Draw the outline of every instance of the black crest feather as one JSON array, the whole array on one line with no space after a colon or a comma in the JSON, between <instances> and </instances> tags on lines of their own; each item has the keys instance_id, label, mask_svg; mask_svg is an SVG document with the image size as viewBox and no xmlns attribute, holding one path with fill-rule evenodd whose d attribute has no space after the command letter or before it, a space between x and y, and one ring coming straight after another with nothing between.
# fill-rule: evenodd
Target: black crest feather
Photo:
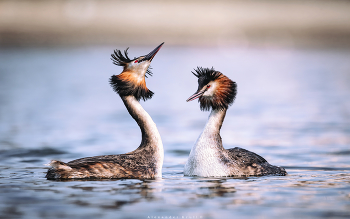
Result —
<instances>
[{"instance_id":1,"label":"black crest feather","mask_svg":"<svg viewBox=\"0 0 350 219\"><path fill-rule=\"evenodd\" d=\"M128 56L128 52L127 52L129 48L127 48L124 52L124 56L121 51L121 50L116 49L115 51L114 49L114 54L111 54L112 58L111 59L115 65L122 66L126 66L126 64L132 61Z\"/></svg>"},{"instance_id":2,"label":"black crest feather","mask_svg":"<svg viewBox=\"0 0 350 219\"><path fill-rule=\"evenodd\" d=\"M112 55L111 53L111 59L115 65L122 66L124 67L129 63L136 60L138 58L134 57L134 59L130 59L128 56L128 51L129 47L125 50L124 51L124 56L123 53L122 54L121 50L116 49ZM147 75L147 74L151 76L152 76L153 73L151 71L151 66L149 66L146 72L146 73L145 77L148 78Z\"/></svg>"},{"instance_id":3,"label":"black crest feather","mask_svg":"<svg viewBox=\"0 0 350 219\"><path fill-rule=\"evenodd\" d=\"M216 91L214 95L210 97L204 96L199 97L200 107L201 111L207 111L211 109L216 110L220 110L227 109L234 102L237 92L237 86L235 82L231 80L220 72L215 70L214 68L208 68L196 67L198 68L193 70L196 72L192 72L198 79L198 88L197 92L199 91L211 81L215 81L216 79L219 84L219 87Z\"/></svg>"},{"instance_id":4,"label":"black crest feather","mask_svg":"<svg viewBox=\"0 0 350 219\"><path fill-rule=\"evenodd\" d=\"M208 68L196 67L198 68L193 70L196 71L191 73L193 74L198 78L208 79L209 81L214 80L221 76L223 74L217 71L212 67L213 68Z\"/></svg>"},{"instance_id":5,"label":"black crest feather","mask_svg":"<svg viewBox=\"0 0 350 219\"><path fill-rule=\"evenodd\" d=\"M133 95L138 101L141 99L146 100L152 98L152 97L154 93L144 86L139 86L135 84L130 81L121 79L119 75L112 75L110 79L110 84L115 92L116 92L121 96L128 96Z\"/></svg>"}]
</instances>

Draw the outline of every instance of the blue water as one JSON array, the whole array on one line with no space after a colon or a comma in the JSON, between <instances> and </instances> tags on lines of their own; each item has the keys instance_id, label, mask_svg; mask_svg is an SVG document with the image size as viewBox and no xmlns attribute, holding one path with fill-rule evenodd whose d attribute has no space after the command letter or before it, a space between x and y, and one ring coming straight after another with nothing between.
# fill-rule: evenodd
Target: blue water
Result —
<instances>
[{"instance_id":1,"label":"blue water","mask_svg":"<svg viewBox=\"0 0 350 219\"><path fill-rule=\"evenodd\" d=\"M154 76L146 79L148 88L156 94L152 99L142 104L156 123L163 140L165 155L162 180L146 180L48 181L44 177L51 159L66 161L88 156L125 153L134 150L141 142L141 134L137 125L127 112L118 95L114 93L108 83L110 75L121 73L121 67L115 66L109 58L115 48L125 49L125 46L77 48L6 48L0 51L0 218L178 218L270 218L274 217L293 218L350 218L350 51L258 48L188 47L172 47L165 44L152 62ZM199 103L184 101L197 90L197 79L190 73L196 66L213 67L238 83L238 93L235 103L229 108L221 132L225 149L238 146L258 153L272 164L285 167L289 175L241 178L196 178L183 176L183 168L191 148L201 132L209 113L199 111ZM130 47L129 52L131 57L147 54L153 47Z\"/></svg>"}]
</instances>

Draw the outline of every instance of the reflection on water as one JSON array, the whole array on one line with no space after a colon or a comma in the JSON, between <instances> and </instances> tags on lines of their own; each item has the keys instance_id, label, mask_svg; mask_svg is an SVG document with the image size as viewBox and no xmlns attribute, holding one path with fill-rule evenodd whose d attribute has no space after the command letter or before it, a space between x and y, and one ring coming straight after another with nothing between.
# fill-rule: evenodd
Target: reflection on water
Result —
<instances>
[{"instance_id":1,"label":"reflection on water","mask_svg":"<svg viewBox=\"0 0 350 219\"><path fill-rule=\"evenodd\" d=\"M141 103L155 121L162 136L165 152L163 179L155 180L100 180L48 181L44 177L48 167L44 166L52 159L67 161L81 157L129 152L136 148L141 140L140 131L125 109L120 99L107 84L109 76L122 70L113 65L108 57L114 48L8 49L0 51L0 218L143 218L163 216L201 218L240 218L263 217L305 218L350 217L350 128L350 86L350 51L315 51L227 48L181 48L163 47L152 63L154 76L147 79L147 85L155 94L154 99ZM228 110L222 130L223 143L226 148L238 146L251 150L263 156L272 164L284 166L290 175L240 178L200 178L183 176L183 167L192 146L199 135L206 121L208 113L199 111L198 103L184 102L197 88L196 78L189 72L197 66L214 67L238 83L238 96L232 107ZM130 48L131 57L142 54L152 48Z\"/></svg>"}]
</instances>

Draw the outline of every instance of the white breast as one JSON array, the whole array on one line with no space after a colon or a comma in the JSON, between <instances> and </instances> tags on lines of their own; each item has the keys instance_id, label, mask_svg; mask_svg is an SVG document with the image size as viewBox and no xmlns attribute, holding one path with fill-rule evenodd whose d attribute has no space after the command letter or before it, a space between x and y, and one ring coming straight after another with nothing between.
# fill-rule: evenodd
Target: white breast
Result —
<instances>
[{"instance_id":1,"label":"white breast","mask_svg":"<svg viewBox=\"0 0 350 219\"><path fill-rule=\"evenodd\" d=\"M203 177L220 176L230 176L229 169L225 164L221 162L217 147L214 146L218 144L215 140L208 138L203 132L192 149L184 169L184 175L189 176L199 176Z\"/></svg>"}]
</instances>

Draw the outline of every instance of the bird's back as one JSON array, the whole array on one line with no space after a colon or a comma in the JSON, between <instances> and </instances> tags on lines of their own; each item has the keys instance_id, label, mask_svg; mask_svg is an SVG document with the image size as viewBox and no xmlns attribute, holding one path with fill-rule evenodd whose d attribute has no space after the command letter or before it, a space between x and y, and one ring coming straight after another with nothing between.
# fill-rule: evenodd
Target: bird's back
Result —
<instances>
[{"instance_id":1,"label":"bird's back","mask_svg":"<svg viewBox=\"0 0 350 219\"><path fill-rule=\"evenodd\" d=\"M109 155L90 157L82 158L65 163L60 161L52 161L51 164L52 168L48 172L46 176L49 179L57 179L61 178L66 179L75 179L88 178L92 179L107 178L156 178L159 174L159 168L153 154L151 153L141 153L137 151L132 152L132 153L116 155Z\"/></svg>"},{"instance_id":2,"label":"bird's back","mask_svg":"<svg viewBox=\"0 0 350 219\"><path fill-rule=\"evenodd\" d=\"M235 148L227 149L226 151L228 156L231 161L230 163L234 163L235 167L241 169L241 172L246 173L243 175L251 176L274 175L285 175L287 174L284 168L272 165L267 162L264 158L259 155L255 153L242 148L236 147Z\"/></svg>"}]
</instances>

